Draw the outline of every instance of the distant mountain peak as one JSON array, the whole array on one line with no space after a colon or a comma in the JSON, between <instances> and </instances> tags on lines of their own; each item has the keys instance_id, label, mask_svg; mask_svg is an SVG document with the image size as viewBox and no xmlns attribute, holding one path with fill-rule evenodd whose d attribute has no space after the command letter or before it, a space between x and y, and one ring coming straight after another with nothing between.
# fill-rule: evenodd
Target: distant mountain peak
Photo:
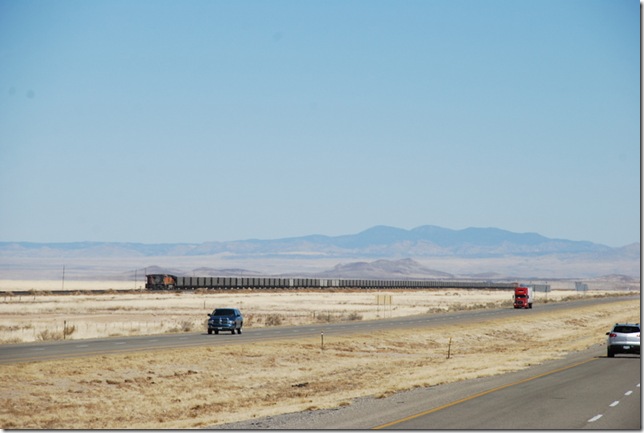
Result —
<instances>
[{"instance_id":1,"label":"distant mountain peak","mask_svg":"<svg viewBox=\"0 0 644 433\"><path fill-rule=\"evenodd\" d=\"M410 258L404 258L397 260L389 260L381 259L370 262L362 261L339 264L330 270L319 274L320 277L337 278L364 278L369 279L390 278L394 277L401 278L453 278L452 274L447 273L428 268L422 265Z\"/></svg>"}]
</instances>

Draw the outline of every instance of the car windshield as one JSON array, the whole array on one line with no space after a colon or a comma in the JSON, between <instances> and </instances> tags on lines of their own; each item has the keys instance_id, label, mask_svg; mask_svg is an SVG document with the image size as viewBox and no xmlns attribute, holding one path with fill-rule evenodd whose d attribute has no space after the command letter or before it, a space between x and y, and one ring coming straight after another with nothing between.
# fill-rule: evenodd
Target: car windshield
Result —
<instances>
[{"instance_id":1,"label":"car windshield","mask_svg":"<svg viewBox=\"0 0 644 433\"><path fill-rule=\"evenodd\" d=\"M620 333L633 333L640 332L640 328L636 326L615 326L613 332Z\"/></svg>"},{"instance_id":2,"label":"car windshield","mask_svg":"<svg viewBox=\"0 0 644 433\"><path fill-rule=\"evenodd\" d=\"M222 316L230 316L234 315L234 310L232 309L216 309L213 311L213 315Z\"/></svg>"}]
</instances>

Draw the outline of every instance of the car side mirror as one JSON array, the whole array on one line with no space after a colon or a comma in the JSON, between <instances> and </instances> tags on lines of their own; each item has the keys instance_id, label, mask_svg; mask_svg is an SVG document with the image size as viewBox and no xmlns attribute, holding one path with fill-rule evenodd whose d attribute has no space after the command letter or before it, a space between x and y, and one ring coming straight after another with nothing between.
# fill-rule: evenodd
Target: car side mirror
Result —
<instances>
[{"instance_id":1,"label":"car side mirror","mask_svg":"<svg viewBox=\"0 0 644 433\"><path fill-rule=\"evenodd\" d=\"M211 317L211 314L207 314L208 317Z\"/></svg>"},{"instance_id":2,"label":"car side mirror","mask_svg":"<svg viewBox=\"0 0 644 433\"><path fill-rule=\"evenodd\" d=\"M609 335L610 333L611 332L606 332L606 335Z\"/></svg>"}]
</instances>

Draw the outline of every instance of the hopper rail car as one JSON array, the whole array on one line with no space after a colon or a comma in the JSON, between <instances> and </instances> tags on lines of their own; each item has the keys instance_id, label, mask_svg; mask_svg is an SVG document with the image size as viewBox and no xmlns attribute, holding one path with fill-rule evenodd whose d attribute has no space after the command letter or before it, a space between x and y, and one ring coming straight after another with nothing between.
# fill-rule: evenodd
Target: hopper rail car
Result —
<instances>
[{"instance_id":1,"label":"hopper rail car","mask_svg":"<svg viewBox=\"0 0 644 433\"><path fill-rule=\"evenodd\" d=\"M146 276L146 283L145 288L149 290L197 290L201 289L212 290L220 290L263 289L268 290L325 289L475 289L492 289L513 290L519 284L511 283L484 281L419 280L349 279L323 278L284 278L262 277L210 277L178 276L166 274L151 274Z\"/></svg>"}]
</instances>

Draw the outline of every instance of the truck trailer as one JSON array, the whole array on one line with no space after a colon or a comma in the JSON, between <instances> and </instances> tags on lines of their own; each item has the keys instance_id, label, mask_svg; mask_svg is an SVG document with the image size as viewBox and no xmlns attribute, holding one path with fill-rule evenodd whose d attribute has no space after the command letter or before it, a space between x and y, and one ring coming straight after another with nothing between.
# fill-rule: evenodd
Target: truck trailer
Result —
<instances>
[{"instance_id":1,"label":"truck trailer","mask_svg":"<svg viewBox=\"0 0 644 433\"><path fill-rule=\"evenodd\" d=\"M523 308L527 309L532 308L533 298L533 291L532 287L520 286L515 287L514 302L514 309Z\"/></svg>"}]
</instances>

